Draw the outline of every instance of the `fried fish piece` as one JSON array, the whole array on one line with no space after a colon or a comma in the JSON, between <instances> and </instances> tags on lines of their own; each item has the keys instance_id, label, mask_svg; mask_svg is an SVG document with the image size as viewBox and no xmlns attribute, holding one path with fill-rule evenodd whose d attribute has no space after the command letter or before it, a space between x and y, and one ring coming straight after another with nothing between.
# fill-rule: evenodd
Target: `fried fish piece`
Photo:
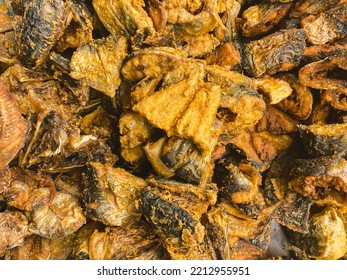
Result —
<instances>
[{"instance_id":1,"label":"fried fish piece","mask_svg":"<svg viewBox=\"0 0 347 280\"><path fill-rule=\"evenodd\" d=\"M49 175L41 174L26 169L22 169L18 167L13 167L0 173L0 180L4 182L0 187L0 194L2 194L7 204L21 210L31 211L32 210L40 207L50 202L54 199L56 192L55 186L53 180Z\"/></svg>"},{"instance_id":2,"label":"fried fish piece","mask_svg":"<svg viewBox=\"0 0 347 280\"><path fill-rule=\"evenodd\" d=\"M336 56L331 56L319 61L313 62L306 65L302 67L299 71L299 79L302 84L309 87L317 89L323 89L328 90L340 88L347 87L347 82L343 75L346 74L347 66L347 54ZM339 70L341 73L339 76ZM333 72L334 70L335 74Z\"/></svg>"},{"instance_id":3,"label":"fried fish piece","mask_svg":"<svg viewBox=\"0 0 347 280\"><path fill-rule=\"evenodd\" d=\"M152 19L149 17L144 8L146 3L142 0L134 0L130 1L126 0L93 0L92 3L94 8L100 19L103 24L112 35L122 35L128 37L135 35L138 30L143 29L148 29L150 33L154 33L155 30Z\"/></svg>"},{"instance_id":4,"label":"fried fish piece","mask_svg":"<svg viewBox=\"0 0 347 280\"><path fill-rule=\"evenodd\" d=\"M244 48L245 70L251 75L255 77L260 77L266 73L272 75L278 72L288 71L298 66L303 56L306 43L306 36L304 30L300 29L293 29L289 30L284 30L276 32L260 39L247 43Z\"/></svg>"},{"instance_id":5,"label":"fried fish piece","mask_svg":"<svg viewBox=\"0 0 347 280\"><path fill-rule=\"evenodd\" d=\"M127 42L125 37L121 36L116 37L110 36L102 39L96 39L87 44L79 46L73 54L71 58L70 65L71 70L70 74L72 78L82 81L91 87L102 92L108 96L114 97L121 82L120 77L120 73L123 59L127 56Z\"/></svg>"},{"instance_id":6,"label":"fried fish piece","mask_svg":"<svg viewBox=\"0 0 347 280\"><path fill-rule=\"evenodd\" d=\"M345 255L347 250L346 239L346 233L342 215L340 211L334 207L328 206L321 211L312 215L309 220L309 233L305 234L294 234L290 239L291 242L295 244L305 252L309 258L321 260L336 260L341 258Z\"/></svg>"},{"instance_id":7,"label":"fried fish piece","mask_svg":"<svg viewBox=\"0 0 347 280\"><path fill-rule=\"evenodd\" d=\"M25 237L31 235L28 225L29 224L28 220L25 215L18 211L6 211L4 212L0 212L0 256L3 256L6 250L14 247L19 246L23 243Z\"/></svg>"},{"instance_id":8,"label":"fried fish piece","mask_svg":"<svg viewBox=\"0 0 347 280\"><path fill-rule=\"evenodd\" d=\"M242 35L246 37L251 37L265 34L270 31L278 25L288 14L293 6L293 3L290 2L286 3L270 3L263 1L259 4L251 6L245 10L242 14L242 23L241 27Z\"/></svg>"},{"instance_id":9,"label":"fried fish piece","mask_svg":"<svg viewBox=\"0 0 347 280\"><path fill-rule=\"evenodd\" d=\"M338 39L342 39L346 37L346 30L347 8L347 2L345 4L332 8L315 16L311 15L304 18L301 22L302 27L306 34L308 41L313 44L321 44L330 43Z\"/></svg>"},{"instance_id":10,"label":"fried fish piece","mask_svg":"<svg viewBox=\"0 0 347 280\"><path fill-rule=\"evenodd\" d=\"M291 116L277 108L272 105L268 105L266 109L266 111L262 119L258 122L256 128L258 133L259 132L266 131L270 132L274 134L278 134L291 133L297 131L297 126L299 123L299 121L292 118Z\"/></svg>"},{"instance_id":11,"label":"fried fish piece","mask_svg":"<svg viewBox=\"0 0 347 280\"><path fill-rule=\"evenodd\" d=\"M281 100L285 99L289 96L290 96L293 90L290 85L290 84L283 80L266 75L264 77L256 79L255 83L259 91L264 94L264 99L267 104L276 104L280 102Z\"/></svg>"},{"instance_id":12,"label":"fried fish piece","mask_svg":"<svg viewBox=\"0 0 347 280\"><path fill-rule=\"evenodd\" d=\"M88 172L85 173L83 179L85 187L83 194L84 205L87 215L94 220L99 221L107 225L119 226L133 220L137 221L141 218L141 213L137 208L136 199L137 201L140 197L141 190L147 185L146 181L141 178L135 176L121 168L115 168L110 165L105 165L95 162L90 162Z\"/></svg>"},{"instance_id":13,"label":"fried fish piece","mask_svg":"<svg viewBox=\"0 0 347 280\"><path fill-rule=\"evenodd\" d=\"M297 159L293 161L293 165L289 172L289 177L288 188L313 199L322 199L329 196L331 194L336 191L342 194L347 193L347 181L346 177L347 167L347 160L338 156L334 155L332 156L326 156L309 159Z\"/></svg>"},{"instance_id":14,"label":"fried fish piece","mask_svg":"<svg viewBox=\"0 0 347 280\"><path fill-rule=\"evenodd\" d=\"M83 212L83 210L78 201L78 199L67 193L61 192L57 192L56 196L52 202L41 207L33 210L31 213L31 223L29 229L32 233L51 239L67 236L72 234L76 232L80 227L86 223L86 218Z\"/></svg>"},{"instance_id":15,"label":"fried fish piece","mask_svg":"<svg viewBox=\"0 0 347 280\"><path fill-rule=\"evenodd\" d=\"M290 17L301 18L305 17L309 15L317 15L342 4L345 3L345 0L299 0L298 2L297 0L293 9L290 14Z\"/></svg>"},{"instance_id":16,"label":"fried fish piece","mask_svg":"<svg viewBox=\"0 0 347 280\"><path fill-rule=\"evenodd\" d=\"M19 58L24 65L28 67L33 67L41 65L48 57L50 51L60 36L61 36L64 29L65 13L65 3L61 0L47 0L43 1L39 0L34 0L25 5L25 10L18 40Z\"/></svg>"},{"instance_id":17,"label":"fried fish piece","mask_svg":"<svg viewBox=\"0 0 347 280\"><path fill-rule=\"evenodd\" d=\"M304 145L305 151L310 157L314 157L336 155L344 156L347 152L347 123L339 124L323 124L318 123L306 126L302 124L298 125L300 136Z\"/></svg>"},{"instance_id":18,"label":"fried fish piece","mask_svg":"<svg viewBox=\"0 0 347 280\"><path fill-rule=\"evenodd\" d=\"M212 207L207 214L206 230L211 239L215 251L218 259L226 260L235 259L263 259L270 239L269 222L266 214L255 220L241 213L236 208L224 201L221 202ZM259 246L261 242L263 245Z\"/></svg>"},{"instance_id":19,"label":"fried fish piece","mask_svg":"<svg viewBox=\"0 0 347 280\"><path fill-rule=\"evenodd\" d=\"M313 103L313 95L310 89L299 82L298 78L292 74L282 74L278 77L285 81L289 84L292 89L292 93L286 98L279 102L276 106L294 118L300 120L306 120L310 115L312 111Z\"/></svg>"},{"instance_id":20,"label":"fried fish piece","mask_svg":"<svg viewBox=\"0 0 347 280\"><path fill-rule=\"evenodd\" d=\"M74 240L74 236L70 235L66 237L62 237L54 239L45 238L35 234L25 238L22 246L16 247L7 251L4 259L11 260L63 260L67 259L72 250Z\"/></svg>"},{"instance_id":21,"label":"fried fish piece","mask_svg":"<svg viewBox=\"0 0 347 280\"><path fill-rule=\"evenodd\" d=\"M156 229L156 231L162 241L164 246L172 258L177 259L185 259L185 256L189 256L192 258L197 256L196 250L198 250L204 241L205 236L204 227L199 221L203 213L205 213L210 205L215 204L217 199L217 191L215 185L208 185L204 188L195 186L188 184L183 184L173 181L149 179L149 186L143 189L141 200L141 210L145 217Z\"/></svg>"},{"instance_id":22,"label":"fried fish piece","mask_svg":"<svg viewBox=\"0 0 347 280\"><path fill-rule=\"evenodd\" d=\"M327 102L334 108L338 110L345 111L347 111L347 88L343 87L334 89L328 90L326 90L322 91L321 96L322 100L326 101Z\"/></svg>"},{"instance_id":23,"label":"fried fish piece","mask_svg":"<svg viewBox=\"0 0 347 280\"><path fill-rule=\"evenodd\" d=\"M96 231L91 235L89 243L89 249L90 259L95 260L152 260L167 259L169 258L158 237L147 223L143 222L140 223L130 224L124 227L108 227L103 231Z\"/></svg>"},{"instance_id":24,"label":"fried fish piece","mask_svg":"<svg viewBox=\"0 0 347 280\"><path fill-rule=\"evenodd\" d=\"M305 233L309 233L309 220L310 210L313 203L312 199L306 197L298 194L294 192L289 192L284 199L279 202L276 207L273 213L271 214L275 221L288 228L296 232Z\"/></svg>"},{"instance_id":25,"label":"fried fish piece","mask_svg":"<svg viewBox=\"0 0 347 280\"><path fill-rule=\"evenodd\" d=\"M92 13L85 3L80 1L72 0L68 0L65 5L66 20L63 34L59 38L54 47L58 52L62 52L69 48L76 48L81 45L89 43L93 38L92 34L93 28L93 24Z\"/></svg>"},{"instance_id":26,"label":"fried fish piece","mask_svg":"<svg viewBox=\"0 0 347 280\"><path fill-rule=\"evenodd\" d=\"M14 159L25 144L26 139L28 130L28 126L26 121L22 116L20 110L13 94L10 92L8 87L4 83L0 81L0 171L6 168L7 165Z\"/></svg>"}]
</instances>

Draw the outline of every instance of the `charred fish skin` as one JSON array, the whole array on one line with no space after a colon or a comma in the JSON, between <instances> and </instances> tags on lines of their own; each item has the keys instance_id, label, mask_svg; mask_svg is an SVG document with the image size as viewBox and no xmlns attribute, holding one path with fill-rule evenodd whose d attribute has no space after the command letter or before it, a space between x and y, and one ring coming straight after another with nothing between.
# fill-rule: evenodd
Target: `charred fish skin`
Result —
<instances>
[{"instance_id":1,"label":"charred fish skin","mask_svg":"<svg viewBox=\"0 0 347 280\"><path fill-rule=\"evenodd\" d=\"M28 67L33 67L41 65L48 56L50 51L62 33L64 25L64 18L65 12L63 0L33 0L28 3L25 10L21 29L19 33L18 44L19 42L19 57L23 64Z\"/></svg>"},{"instance_id":2,"label":"charred fish skin","mask_svg":"<svg viewBox=\"0 0 347 280\"><path fill-rule=\"evenodd\" d=\"M26 121L22 116L19 109L16 101L14 97L9 90L5 84L0 81L0 171L4 169L16 156L23 147L25 143L26 135L28 130Z\"/></svg>"}]
</instances>

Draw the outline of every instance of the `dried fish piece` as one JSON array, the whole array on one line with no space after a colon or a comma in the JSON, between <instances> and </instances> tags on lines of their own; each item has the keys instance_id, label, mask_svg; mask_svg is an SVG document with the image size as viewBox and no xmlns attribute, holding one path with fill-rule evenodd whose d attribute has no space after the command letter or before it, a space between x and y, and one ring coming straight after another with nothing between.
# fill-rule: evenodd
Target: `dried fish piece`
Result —
<instances>
[{"instance_id":1,"label":"dried fish piece","mask_svg":"<svg viewBox=\"0 0 347 280\"><path fill-rule=\"evenodd\" d=\"M321 99L329 103L334 108L338 110L345 111L347 111L347 88L342 87L344 88L339 88L328 90L323 91L321 94Z\"/></svg>"},{"instance_id":2,"label":"dried fish piece","mask_svg":"<svg viewBox=\"0 0 347 280\"><path fill-rule=\"evenodd\" d=\"M309 233L304 235L300 234L294 234L291 241L304 251L309 258L321 260L336 260L341 258L345 255L347 250L345 225L344 224L341 212L333 207L326 207L326 208L310 217L309 224L310 224Z\"/></svg>"},{"instance_id":3,"label":"dried fish piece","mask_svg":"<svg viewBox=\"0 0 347 280\"><path fill-rule=\"evenodd\" d=\"M242 35L248 37L256 36L265 34L270 31L278 25L288 14L292 8L293 4L289 2L287 3L270 3L263 1L259 4L251 6L245 10L242 14L242 23L241 27Z\"/></svg>"},{"instance_id":4,"label":"dried fish piece","mask_svg":"<svg viewBox=\"0 0 347 280\"><path fill-rule=\"evenodd\" d=\"M76 233L76 235L71 253L69 256L69 259L84 260L90 259L90 246L89 244L94 241L90 241L91 237L93 234L95 232L102 229L103 227L100 223L93 221L88 221L88 223L82 226Z\"/></svg>"},{"instance_id":5,"label":"dried fish piece","mask_svg":"<svg viewBox=\"0 0 347 280\"><path fill-rule=\"evenodd\" d=\"M73 244L74 240L74 236L70 235L66 237L62 237L54 239L50 239L39 236L35 234L25 238L23 244L10 250L7 250L5 257L5 259L10 260L65 260L69 255L72 249Z\"/></svg>"},{"instance_id":6,"label":"dried fish piece","mask_svg":"<svg viewBox=\"0 0 347 280\"><path fill-rule=\"evenodd\" d=\"M25 66L32 67L41 65L48 57L50 51L62 33L64 28L65 15L64 2L61 0L48 0L44 1L38 0L34 0L25 5L25 10L19 34L18 46L19 50L19 58Z\"/></svg>"},{"instance_id":7,"label":"dried fish piece","mask_svg":"<svg viewBox=\"0 0 347 280\"><path fill-rule=\"evenodd\" d=\"M77 48L78 46L86 44L92 41L93 21L91 12L85 3L80 1L74 0L68 0L65 5L66 20L64 24L65 25L63 34L59 38L54 47L58 52L62 52L69 48Z\"/></svg>"},{"instance_id":8,"label":"dried fish piece","mask_svg":"<svg viewBox=\"0 0 347 280\"><path fill-rule=\"evenodd\" d=\"M309 198L305 197L293 192L289 192L284 199L279 202L271 216L277 221L277 222L286 227L296 232L305 233L309 233L309 225L308 221L310 213L311 205L312 207L313 201Z\"/></svg>"},{"instance_id":9,"label":"dried fish piece","mask_svg":"<svg viewBox=\"0 0 347 280\"><path fill-rule=\"evenodd\" d=\"M128 56L122 68L121 72L123 76L126 80L133 81L137 82L145 78L153 78L162 77L166 73L171 70L172 71L184 62L185 58L187 58L187 54L180 50L168 47L154 47L134 52ZM189 72L182 77L183 72L180 73L182 80Z\"/></svg>"},{"instance_id":10,"label":"dried fish piece","mask_svg":"<svg viewBox=\"0 0 347 280\"><path fill-rule=\"evenodd\" d=\"M0 81L0 148L0 171L4 169L17 155L24 145L26 140L27 132L28 128L26 122L22 116L16 101L14 97L7 87L4 83Z\"/></svg>"},{"instance_id":11,"label":"dried fish piece","mask_svg":"<svg viewBox=\"0 0 347 280\"><path fill-rule=\"evenodd\" d=\"M218 259L226 260L231 259L263 259L270 240L270 227L269 222L267 219L267 214L264 215L255 220L241 213L228 203L222 201L208 210L206 227L207 233L210 237ZM262 242L263 246L259 246Z\"/></svg>"},{"instance_id":12,"label":"dried fish piece","mask_svg":"<svg viewBox=\"0 0 347 280\"><path fill-rule=\"evenodd\" d=\"M338 156L328 156L324 157L320 157L311 159L295 159L289 173L289 180L288 187L293 190L305 196L307 196L313 199L322 199L327 197L336 191L343 194L347 192L347 182L346 178L347 162L346 160Z\"/></svg>"},{"instance_id":13,"label":"dried fish piece","mask_svg":"<svg viewBox=\"0 0 347 280\"><path fill-rule=\"evenodd\" d=\"M308 16L301 21L302 28L303 28L307 36L308 41L313 44L323 44L334 41L338 39L342 39L346 37L346 29L347 7L347 3L342 5L338 6L324 12L323 12L316 16Z\"/></svg>"},{"instance_id":14,"label":"dried fish piece","mask_svg":"<svg viewBox=\"0 0 347 280\"><path fill-rule=\"evenodd\" d=\"M125 228L119 227L107 227L104 232L96 231L90 237L89 245L90 259L95 260L151 260L168 259L167 253L160 242L159 238L148 224L142 222L138 224L128 224Z\"/></svg>"},{"instance_id":15,"label":"dried fish piece","mask_svg":"<svg viewBox=\"0 0 347 280\"><path fill-rule=\"evenodd\" d=\"M172 181L149 179L149 186L143 189L141 200L141 210L145 217L156 229L156 231L170 255L173 259L184 259L184 254L188 254L197 255L193 254L204 241L205 234L204 227L199 221L202 214L206 212L209 206L215 204L217 192L214 185L209 185L204 188L199 187L188 184L183 184Z\"/></svg>"},{"instance_id":16,"label":"dried fish piece","mask_svg":"<svg viewBox=\"0 0 347 280\"><path fill-rule=\"evenodd\" d=\"M84 205L87 215L91 218L107 225L120 226L133 220L137 221L141 218L141 214L137 207L136 201L140 198L141 190L147 185L146 181L129 173L125 170L120 168L114 168L109 165L105 165L95 162L89 162L89 171L85 173L83 178L85 187L83 193Z\"/></svg>"},{"instance_id":17,"label":"dried fish piece","mask_svg":"<svg viewBox=\"0 0 347 280\"><path fill-rule=\"evenodd\" d=\"M324 0L298 0L300 1L296 1L294 8L290 14L290 17L297 17L301 18L310 15L317 15L337 6L344 3L346 1L344 0L328 0L330 1Z\"/></svg>"},{"instance_id":18,"label":"dried fish piece","mask_svg":"<svg viewBox=\"0 0 347 280\"><path fill-rule=\"evenodd\" d=\"M70 64L71 72L70 74L72 78L82 81L91 87L102 92L108 96L112 97L115 96L117 88L118 88L121 82L120 77L121 66L123 60L127 54L127 42L125 37L120 36L116 37L110 36L103 39L97 39L87 44L79 46L72 56Z\"/></svg>"},{"instance_id":19,"label":"dried fish piece","mask_svg":"<svg viewBox=\"0 0 347 280\"><path fill-rule=\"evenodd\" d=\"M313 62L302 67L299 71L299 79L302 84L309 87L317 89L325 89L327 90L340 88L347 87L347 83L343 75L343 73L346 73L347 67L347 55L346 54L339 56L332 56L316 62ZM339 70L342 72L342 77L338 75L331 73L335 70L337 74Z\"/></svg>"},{"instance_id":20,"label":"dried fish piece","mask_svg":"<svg viewBox=\"0 0 347 280\"><path fill-rule=\"evenodd\" d=\"M293 91L288 97L277 104L276 106L296 119L301 120L306 120L310 115L312 111L313 103L313 95L310 89L300 83L297 77L291 74L282 74L278 77L285 81L289 84Z\"/></svg>"},{"instance_id":21,"label":"dried fish piece","mask_svg":"<svg viewBox=\"0 0 347 280\"><path fill-rule=\"evenodd\" d=\"M318 61L325 59L326 57L333 56L338 56L343 55L347 53L347 43L343 41L341 42L337 42L333 45L321 44L309 46L305 48L304 56L309 62Z\"/></svg>"},{"instance_id":22,"label":"dried fish piece","mask_svg":"<svg viewBox=\"0 0 347 280\"><path fill-rule=\"evenodd\" d=\"M272 105L268 105L266 109L266 111L262 119L258 122L256 127L257 131L258 132L267 131L276 134L291 133L297 131L297 126L299 123L298 121L294 119L286 113L278 109Z\"/></svg>"},{"instance_id":23,"label":"dried fish piece","mask_svg":"<svg viewBox=\"0 0 347 280\"><path fill-rule=\"evenodd\" d=\"M7 204L22 210L30 211L51 202L54 198L56 192L53 180L50 176L36 173L30 170L26 170L17 167L13 167L7 170L0 175L0 180L4 182L0 187L0 192L4 197Z\"/></svg>"},{"instance_id":24,"label":"dried fish piece","mask_svg":"<svg viewBox=\"0 0 347 280\"><path fill-rule=\"evenodd\" d=\"M344 156L347 152L347 124L323 124L317 123L307 126L302 124L298 125L300 136L304 145L305 151L309 156L314 157L336 155Z\"/></svg>"},{"instance_id":25,"label":"dried fish piece","mask_svg":"<svg viewBox=\"0 0 347 280\"><path fill-rule=\"evenodd\" d=\"M154 26L152 20L148 15L144 9L145 5L144 0L134 0L130 1L124 0L93 0L92 3L94 8L100 19L103 24L112 35L123 35L129 37L135 35L138 30L144 29L148 29L151 34L155 32Z\"/></svg>"},{"instance_id":26,"label":"dried fish piece","mask_svg":"<svg viewBox=\"0 0 347 280\"><path fill-rule=\"evenodd\" d=\"M28 221L26 217L22 213L18 211L6 211L4 212L0 212L0 256L4 255L6 249L15 248L13 247L20 246L23 242L25 237L31 235L28 229Z\"/></svg>"},{"instance_id":27,"label":"dried fish piece","mask_svg":"<svg viewBox=\"0 0 347 280\"><path fill-rule=\"evenodd\" d=\"M138 114L132 111L125 111L121 116L119 120L119 125L118 123L119 128L120 138L119 136L121 147L124 148L134 148L148 141L153 133L153 129L149 123L142 117Z\"/></svg>"},{"instance_id":28,"label":"dried fish piece","mask_svg":"<svg viewBox=\"0 0 347 280\"><path fill-rule=\"evenodd\" d=\"M289 83L288 83L284 80L279 79L266 75L263 77L255 80L255 83L259 91L264 94L264 99L267 104L276 104L280 102L281 100L285 99L289 96L290 96L293 90L290 85Z\"/></svg>"},{"instance_id":29,"label":"dried fish piece","mask_svg":"<svg viewBox=\"0 0 347 280\"><path fill-rule=\"evenodd\" d=\"M82 225L86 223L86 218L84 215L82 208L79 204L78 199L67 193L61 192L57 192L56 196L52 202L41 207L33 210L31 213L31 218L30 231L35 234L51 239L62 237L70 235L78 230Z\"/></svg>"},{"instance_id":30,"label":"dried fish piece","mask_svg":"<svg viewBox=\"0 0 347 280\"><path fill-rule=\"evenodd\" d=\"M233 134L244 129L248 128L252 129L263 117L266 109L266 105L264 100L258 92L247 84L238 84L231 84L223 89L221 95L221 103L220 101L217 117L222 123L222 130L224 133Z\"/></svg>"},{"instance_id":31,"label":"dried fish piece","mask_svg":"<svg viewBox=\"0 0 347 280\"><path fill-rule=\"evenodd\" d=\"M245 45L244 50L245 68L249 74L255 77L260 77L266 73L271 75L279 72L291 70L297 66L300 62L304 53L304 49L306 45L305 41L306 37L304 30L300 29L294 29L290 30L282 30L269 35L258 40L252 41Z\"/></svg>"}]
</instances>

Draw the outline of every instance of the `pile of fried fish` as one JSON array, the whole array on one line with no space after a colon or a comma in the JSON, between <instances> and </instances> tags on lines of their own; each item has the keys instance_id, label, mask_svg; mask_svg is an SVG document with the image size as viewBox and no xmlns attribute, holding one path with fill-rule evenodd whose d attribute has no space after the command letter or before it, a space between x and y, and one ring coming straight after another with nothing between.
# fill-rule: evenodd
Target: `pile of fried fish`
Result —
<instances>
[{"instance_id":1,"label":"pile of fried fish","mask_svg":"<svg viewBox=\"0 0 347 280\"><path fill-rule=\"evenodd\" d=\"M0 0L0 259L105 259L182 260L256 259L347 259L347 0L10 0Z\"/></svg>"}]
</instances>

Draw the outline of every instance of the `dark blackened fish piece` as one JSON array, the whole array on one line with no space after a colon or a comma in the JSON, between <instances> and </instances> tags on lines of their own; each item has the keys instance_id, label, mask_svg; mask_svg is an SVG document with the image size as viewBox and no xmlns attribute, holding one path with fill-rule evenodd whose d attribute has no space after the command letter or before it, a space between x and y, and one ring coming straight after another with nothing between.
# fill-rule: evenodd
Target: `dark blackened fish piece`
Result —
<instances>
[{"instance_id":1,"label":"dark blackened fish piece","mask_svg":"<svg viewBox=\"0 0 347 280\"><path fill-rule=\"evenodd\" d=\"M302 124L298 125L300 136L304 145L305 150L307 154L311 157L327 156L336 155L344 156L347 152L347 123L337 124L323 124L317 123L307 126Z\"/></svg>"},{"instance_id":2,"label":"dark blackened fish piece","mask_svg":"<svg viewBox=\"0 0 347 280\"><path fill-rule=\"evenodd\" d=\"M347 191L347 161L343 158L333 155L335 156L327 156L310 159L297 159L293 161L293 165L289 172L289 179L288 188L313 199L322 199L334 194L336 191L344 195Z\"/></svg>"},{"instance_id":3,"label":"dark blackened fish piece","mask_svg":"<svg viewBox=\"0 0 347 280\"><path fill-rule=\"evenodd\" d=\"M270 31L280 23L287 15L290 11L293 5L292 3L269 3L264 1L259 4L252 6L246 9L242 14L242 23L241 27L242 35L248 37L256 36L264 34Z\"/></svg>"},{"instance_id":4,"label":"dark blackened fish piece","mask_svg":"<svg viewBox=\"0 0 347 280\"><path fill-rule=\"evenodd\" d=\"M129 224L124 227L106 227L104 231L97 230L91 235L89 243L89 254L91 260L152 260L169 259L168 255L161 243L158 236L154 233L153 228L146 223L141 221L140 223Z\"/></svg>"},{"instance_id":5,"label":"dark blackened fish piece","mask_svg":"<svg viewBox=\"0 0 347 280\"><path fill-rule=\"evenodd\" d=\"M266 73L272 75L278 72L291 70L299 64L302 58L306 44L305 40L306 38L304 30L300 29L294 29L290 30L282 30L257 40L251 42L245 45L244 49L245 61L245 68L249 74L255 77L259 77Z\"/></svg>"},{"instance_id":6,"label":"dark blackened fish piece","mask_svg":"<svg viewBox=\"0 0 347 280\"><path fill-rule=\"evenodd\" d=\"M347 2L346 4L333 8L320 14L316 16L311 15L303 19L301 23L304 30L307 36L308 41L313 44L321 44L330 43L338 39L346 38L347 34Z\"/></svg>"},{"instance_id":7,"label":"dark blackened fish piece","mask_svg":"<svg viewBox=\"0 0 347 280\"><path fill-rule=\"evenodd\" d=\"M120 226L134 220L139 221L141 214L137 207L136 202L140 197L141 190L147 185L146 181L131 174L125 170L120 168L114 168L110 165L94 162L89 163L89 170L85 174L83 179L85 187L83 194L84 203L87 215L94 220L99 221L107 225Z\"/></svg>"},{"instance_id":8,"label":"dark blackened fish piece","mask_svg":"<svg viewBox=\"0 0 347 280\"><path fill-rule=\"evenodd\" d=\"M137 31L143 29L147 28L150 33L154 33L155 29L152 20L148 15L144 9L145 5L144 0L135 0L131 1L125 0L92 0L93 6L101 21L107 29L112 35L123 35L129 37L135 35Z\"/></svg>"},{"instance_id":9,"label":"dark blackened fish piece","mask_svg":"<svg viewBox=\"0 0 347 280\"><path fill-rule=\"evenodd\" d=\"M309 87L317 89L324 89L328 90L347 87L347 81L345 78L347 71L347 54L341 55L328 57L323 60L317 61L306 65L299 70L299 79L302 84ZM342 72L340 75L337 73ZM331 73L334 71L336 73Z\"/></svg>"},{"instance_id":10,"label":"dark blackened fish piece","mask_svg":"<svg viewBox=\"0 0 347 280\"><path fill-rule=\"evenodd\" d=\"M41 65L48 56L50 51L62 33L64 26L65 15L64 6L64 2L61 0L34 0L29 2L25 9L23 20L19 34L18 46L19 52L19 57L23 64L28 67L33 67Z\"/></svg>"},{"instance_id":11,"label":"dark blackened fish piece","mask_svg":"<svg viewBox=\"0 0 347 280\"><path fill-rule=\"evenodd\" d=\"M294 231L302 233L309 233L309 226L308 222L310 211L311 206L314 202L309 198L305 197L293 192L289 192L285 198L279 202L274 211L271 215L273 218L275 220L282 225Z\"/></svg>"},{"instance_id":12,"label":"dark blackened fish piece","mask_svg":"<svg viewBox=\"0 0 347 280\"><path fill-rule=\"evenodd\" d=\"M15 248L13 247L20 246L23 242L25 237L31 235L28 229L28 219L21 212L17 211L6 211L1 213L0 214L0 256L4 255L6 249Z\"/></svg>"},{"instance_id":13,"label":"dark blackened fish piece","mask_svg":"<svg viewBox=\"0 0 347 280\"><path fill-rule=\"evenodd\" d=\"M6 168L7 165L16 157L18 153L24 146L27 134L28 128L27 124L25 120L22 116L14 95L10 92L8 87L4 83L0 81L0 171Z\"/></svg>"},{"instance_id":14,"label":"dark blackened fish piece","mask_svg":"<svg viewBox=\"0 0 347 280\"><path fill-rule=\"evenodd\" d=\"M297 77L292 74L283 74L278 77L287 82L294 91L288 97L277 104L276 106L294 118L298 120L306 120L309 116L312 110L313 102L313 95L310 89L300 83Z\"/></svg>"}]
</instances>

